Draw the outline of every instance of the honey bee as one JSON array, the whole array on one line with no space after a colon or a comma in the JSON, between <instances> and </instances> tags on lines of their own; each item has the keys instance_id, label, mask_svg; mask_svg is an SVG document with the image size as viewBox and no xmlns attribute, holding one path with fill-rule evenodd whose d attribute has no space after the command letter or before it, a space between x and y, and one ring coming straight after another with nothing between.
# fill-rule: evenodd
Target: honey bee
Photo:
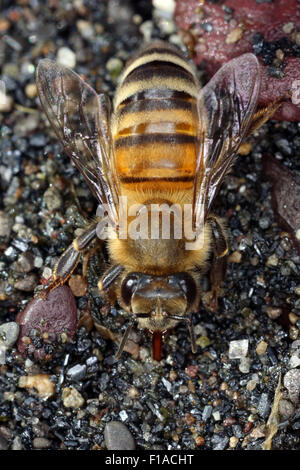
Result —
<instances>
[{"instance_id":1,"label":"honey bee","mask_svg":"<svg viewBox=\"0 0 300 470\"><path fill-rule=\"evenodd\" d=\"M48 287L48 291L66 282L78 264L80 257L99 241L99 228L104 221L110 223L110 230L115 235L105 240L111 263L99 282L99 290L112 302L116 301L128 314L128 325L115 356L120 357L133 325L147 330L152 334L153 358L160 361L162 353L162 341L167 331L183 320L189 329L192 352L196 351L191 315L199 309L201 277L211 261L212 304L216 309L218 289L222 281L220 274L228 248L226 232L223 221L210 212L221 184L233 163L242 142L268 119L281 104L282 100L271 103L266 109L256 111L260 85L260 66L255 56L249 52L232 60L220 68L208 84L201 89L194 69L180 51L167 43L156 41L139 52L126 66L115 96L113 113L106 94L98 94L73 71L48 59L41 60L37 68L36 83L41 104L56 134L101 205L106 206L106 213L102 219L96 218L61 256L54 270L54 280ZM176 237L173 230L170 237L163 237L161 229L156 237L140 237L120 236L120 198L127 198L128 205L150 208L152 204L190 206L194 242L202 241L192 249L188 248L186 236Z\"/></svg>"}]
</instances>

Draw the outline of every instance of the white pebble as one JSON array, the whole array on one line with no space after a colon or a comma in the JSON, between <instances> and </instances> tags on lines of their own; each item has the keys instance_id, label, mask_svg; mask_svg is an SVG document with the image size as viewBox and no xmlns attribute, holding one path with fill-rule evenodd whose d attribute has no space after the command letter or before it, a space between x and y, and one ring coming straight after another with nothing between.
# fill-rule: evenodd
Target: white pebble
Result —
<instances>
[{"instance_id":1,"label":"white pebble","mask_svg":"<svg viewBox=\"0 0 300 470\"><path fill-rule=\"evenodd\" d=\"M176 6L175 0L164 0L163 2L160 0L153 0L152 5L153 3L153 7L164 12L166 12L170 15L173 15L173 13L175 9L175 4Z\"/></svg>"},{"instance_id":2,"label":"white pebble","mask_svg":"<svg viewBox=\"0 0 300 470\"><path fill-rule=\"evenodd\" d=\"M298 355L297 354L293 354L295 355L292 355L289 361L289 368L294 369L292 368L297 368L300 364L300 359Z\"/></svg>"},{"instance_id":3,"label":"white pebble","mask_svg":"<svg viewBox=\"0 0 300 470\"><path fill-rule=\"evenodd\" d=\"M144 42L148 43L149 42L150 42L153 30L153 23L151 20L147 20L149 21L146 21L141 24L139 29L144 38Z\"/></svg>"},{"instance_id":4,"label":"white pebble","mask_svg":"<svg viewBox=\"0 0 300 470\"><path fill-rule=\"evenodd\" d=\"M1 112L7 112L11 111L13 104L13 100L10 96L6 95L5 91L3 89L2 91L0 86L0 113Z\"/></svg>"},{"instance_id":5,"label":"white pebble","mask_svg":"<svg viewBox=\"0 0 300 470\"><path fill-rule=\"evenodd\" d=\"M249 373L250 369L251 362L249 358L244 357L240 359L240 360L239 368L240 372L247 374L245 373Z\"/></svg>"},{"instance_id":6,"label":"white pebble","mask_svg":"<svg viewBox=\"0 0 300 470\"><path fill-rule=\"evenodd\" d=\"M212 414L215 421L220 421L221 417L220 413L221 412L217 411L213 413Z\"/></svg>"},{"instance_id":7,"label":"white pebble","mask_svg":"<svg viewBox=\"0 0 300 470\"><path fill-rule=\"evenodd\" d=\"M121 410L123 411L120 411L119 415L122 421L126 421L128 417L128 415L126 411L125 410Z\"/></svg>"},{"instance_id":8,"label":"white pebble","mask_svg":"<svg viewBox=\"0 0 300 470\"><path fill-rule=\"evenodd\" d=\"M248 347L249 341L246 339L242 340L239 340L231 341L229 345L229 358L232 359L240 359L246 357L248 351Z\"/></svg>"},{"instance_id":9,"label":"white pebble","mask_svg":"<svg viewBox=\"0 0 300 470\"><path fill-rule=\"evenodd\" d=\"M6 345L0 344L0 365L4 365L6 362L6 351L8 349L4 346Z\"/></svg>"},{"instance_id":10,"label":"white pebble","mask_svg":"<svg viewBox=\"0 0 300 470\"><path fill-rule=\"evenodd\" d=\"M86 39L91 39L94 35L94 30L93 25L89 22L85 20L78 20L76 24L77 26L77 28L82 37Z\"/></svg>"},{"instance_id":11,"label":"white pebble","mask_svg":"<svg viewBox=\"0 0 300 470\"><path fill-rule=\"evenodd\" d=\"M66 47L62 47L58 50L57 57L57 62L61 65L63 65L70 68L74 68L76 64L76 56L74 52L70 49Z\"/></svg>"},{"instance_id":12,"label":"white pebble","mask_svg":"<svg viewBox=\"0 0 300 470\"><path fill-rule=\"evenodd\" d=\"M41 268L43 264L43 259L41 257L37 256L34 259L34 267L37 268Z\"/></svg>"}]
</instances>

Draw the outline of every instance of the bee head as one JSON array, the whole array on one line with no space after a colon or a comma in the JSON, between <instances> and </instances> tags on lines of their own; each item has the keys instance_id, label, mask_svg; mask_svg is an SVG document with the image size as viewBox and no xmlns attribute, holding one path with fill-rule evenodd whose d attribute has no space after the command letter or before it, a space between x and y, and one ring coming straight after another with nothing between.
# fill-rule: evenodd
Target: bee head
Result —
<instances>
[{"instance_id":1,"label":"bee head","mask_svg":"<svg viewBox=\"0 0 300 470\"><path fill-rule=\"evenodd\" d=\"M174 327L179 321L187 319L186 315L192 311L198 298L198 291L196 282L190 273L184 272L178 273L166 276L157 276L136 272L131 272L124 279L121 286L121 300L130 311L138 322L140 328L146 328L153 336L153 357L159 360L161 344L164 334L167 330Z\"/></svg>"}]
</instances>

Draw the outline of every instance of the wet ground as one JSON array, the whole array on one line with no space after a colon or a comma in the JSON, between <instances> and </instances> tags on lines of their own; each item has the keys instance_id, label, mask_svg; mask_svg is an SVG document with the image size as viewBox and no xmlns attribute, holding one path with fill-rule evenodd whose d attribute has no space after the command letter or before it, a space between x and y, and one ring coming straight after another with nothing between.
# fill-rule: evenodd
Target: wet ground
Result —
<instances>
[{"instance_id":1,"label":"wet ground","mask_svg":"<svg viewBox=\"0 0 300 470\"><path fill-rule=\"evenodd\" d=\"M115 441L123 439L123 447L142 449L263 449L299 449L300 410L298 404L300 352L299 328L300 302L299 253L297 249L297 232L289 224L283 225L285 207L288 214L299 207L299 167L300 127L298 123L274 122L267 123L251 140L248 154L240 156L222 187L214 211L226 219L231 241L227 272L218 312L212 315L202 307L194 319L197 353L191 354L188 332L183 324L170 333L164 345L164 359L159 363L152 362L149 337L137 330L132 336L130 346L118 362L113 358L118 345L108 337L125 328L125 318L116 307L107 314L97 292L97 282L105 262L105 255L92 258L88 274L88 291L80 282L74 287L81 324L75 340L58 348L51 361L44 363L20 356L16 348L13 327L11 344L0 355L0 449L109 449L113 431ZM0 220L0 325L11 322L30 299L41 280L48 279L59 256L71 242L77 229L95 214L96 203L84 181L61 148L39 106L34 85L34 71L39 60L45 56L55 59L60 56L98 91L107 91L112 97L120 71L126 61L149 37L165 39L184 47L173 23L162 19L161 13L154 15L149 2L88 1L64 2L50 1L42 4L23 0L15 3L3 1L0 19L0 57L1 75L8 98L1 113L0 168L1 179ZM271 186L272 157L285 171L284 185L292 185L279 220ZM92 317L97 319L105 328L93 328ZM204 292L209 290L209 280L203 279ZM112 429L111 420L125 424Z\"/></svg>"}]
</instances>

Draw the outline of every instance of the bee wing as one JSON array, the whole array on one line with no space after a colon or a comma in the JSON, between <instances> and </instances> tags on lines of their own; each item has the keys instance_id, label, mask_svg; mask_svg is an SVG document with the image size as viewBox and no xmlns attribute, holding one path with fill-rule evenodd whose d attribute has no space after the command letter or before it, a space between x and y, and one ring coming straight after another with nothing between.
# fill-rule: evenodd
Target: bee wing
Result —
<instances>
[{"instance_id":1,"label":"bee wing","mask_svg":"<svg viewBox=\"0 0 300 470\"><path fill-rule=\"evenodd\" d=\"M197 153L194 190L193 213L194 228L199 232L209 213L214 199L224 178L231 166L250 125L252 116L256 108L260 86L260 68L256 57L249 52L224 65L201 91L197 100L198 127L197 146Z\"/></svg>"},{"instance_id":2,"label":"bee wing","mask_svg":"<svg viewBox=\"0 0 300 470\"><path fill-rule=\"evenodd\" d=\"M112 139L109 126L110 120L110 106L109 99L103 94L99 95L73 71L48 59L41 60L37 68L36 80L39 97L43 108L56 134L70 157L84 177L99 202L106 205L109 217L116 225L118 220L118 182L115 172Z\"/></svg>"}]
</instances>

